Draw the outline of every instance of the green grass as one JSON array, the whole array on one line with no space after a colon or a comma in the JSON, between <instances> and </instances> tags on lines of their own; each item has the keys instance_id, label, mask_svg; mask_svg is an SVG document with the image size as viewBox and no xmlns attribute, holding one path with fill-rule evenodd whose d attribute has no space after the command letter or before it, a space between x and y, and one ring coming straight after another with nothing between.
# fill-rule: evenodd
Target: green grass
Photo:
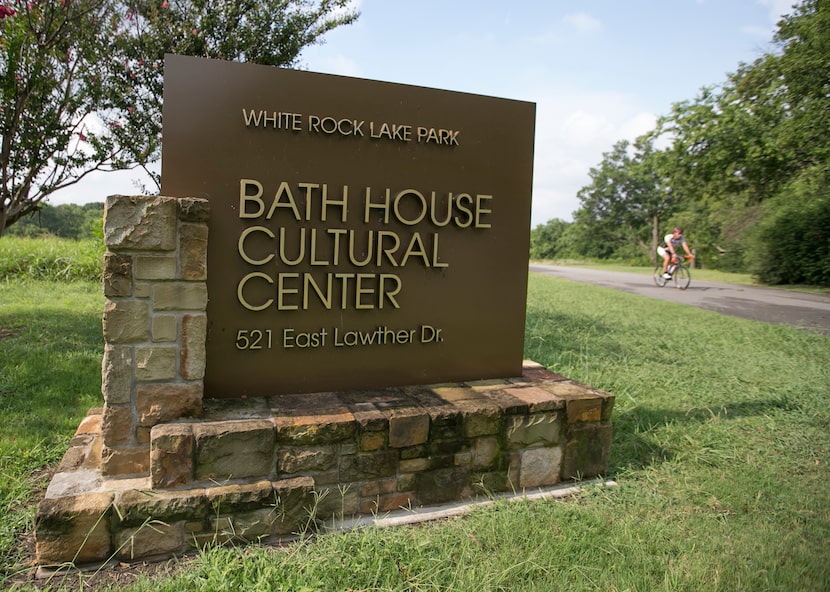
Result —
<instances>
[{"instance_id":1,"label":"green grass","mask_svg":"<svg viewBox=\"0 0 830 592\"><path fill-rule=\"evenodd\" d=\"M25 550L17 542L22 532L31 531L34 505L46 484L42 469L59 461L82 418L91 407L101 405L100 373L103 344L101 333L101 315L103 304L100 285L89 282L57 283L16 279L0 281L0 435L0 567L0 578L17 569L25 559Z\"/></svg>"},{"instance_id":2,"label":"green grass","mask_svg":"<svg viewBox=\"0 0 830 592\"><path fill-rule=\"evenodd\" d=\"M501 502L463 518L395 529L367 529L313 538L278 549L258 546L209 550L157 574L111 588L136 591L177 590L520 590L687 591L828 590L830 585L826 548L830 535L830 409L830 339L799 329L726 317L694 308L533 274L529 283L525 356L562 374L616 394L609 476L620 484L613 488L591 487L566 501ZM7 565L6 575L25 569L25 560L14 539L30 530L38 482L30 475L58 459L87 408L100 405L100 287L94 283L58 284L16 281L0 284L0 328L11 328L15 334L0 341L0 393L4 418L0 439L3 478L2 503L0 565ZM66 584L69 589L91 589L77 578Z\"/></svg>"},{"instance_id":3,"label":"green grass","mask_svg":"<svg viewBox=\"0 0 830 592\"><path fill-rule=\"evenodd\" d=\"M0 280L15 278L25 278L57 281L100 280L104 250L103 240L98 239L72 240L55 237L45 237L31 238L6 235L0 239Z\"/></svg>"}]
</instances>

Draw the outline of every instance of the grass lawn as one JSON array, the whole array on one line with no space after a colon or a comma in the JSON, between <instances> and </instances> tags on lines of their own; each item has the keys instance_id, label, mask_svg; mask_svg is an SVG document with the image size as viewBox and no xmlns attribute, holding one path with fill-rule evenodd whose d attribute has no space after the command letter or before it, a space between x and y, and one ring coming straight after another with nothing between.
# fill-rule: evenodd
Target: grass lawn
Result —
<instances>
[{"instance_id":1,"label":"grass lawn","mask_svg":"<svg viewBox=\"0 0 830 592\"><path fill-rule=\"evenodd\" d=\"M529 285L525 356L569 377L617 394L609 476L620 484L613 488L589 488L568 501L501 502L463 518L394 529L367 529L309 539L282 548L256 547L213 549L181 561L125 584L126 568L101 574L93 582L77 577L47 583L52 589L187 590L390 590L687 591L830 590L830 568L826 550L830 535L830 339L807 331L722 316L706 311L531 273ZM34 509L42 494L44 469L58 461L84 413L100 404L101 313L103 302L97 282L0 281L0 523L0 586L34 590L25 541L30 539Z\"/></svg>"}]
</instances>

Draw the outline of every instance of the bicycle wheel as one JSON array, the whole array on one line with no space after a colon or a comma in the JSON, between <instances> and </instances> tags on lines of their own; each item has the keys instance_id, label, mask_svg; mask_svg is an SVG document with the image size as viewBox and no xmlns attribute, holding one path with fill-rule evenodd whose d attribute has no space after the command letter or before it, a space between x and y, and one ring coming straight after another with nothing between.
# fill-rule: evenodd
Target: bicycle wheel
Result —
<instances>
[{"instance_id":1,"label":"bicycle wheel","mask_svg":"<svg viewBox=\"0 0 830 592\"><path fill-rule=\"evenodd\" d=\"M684 266L678 266L673 275L673 280L676 288L684 290L689 286L691 277L690 272L688 268Z\"/></svg>"},{"instance_id":2,"label":"bicycle wheel","mask_svg":"<svg viewBox=\"0 0 830 592\"><path fill-rule=\"evenodd\" d=\"M653 275L653 280L655 284L659 287L664 287L668 281L663 277L663 272L662 265L658 265L655 269Z\"/></svg>"}]
</instances>

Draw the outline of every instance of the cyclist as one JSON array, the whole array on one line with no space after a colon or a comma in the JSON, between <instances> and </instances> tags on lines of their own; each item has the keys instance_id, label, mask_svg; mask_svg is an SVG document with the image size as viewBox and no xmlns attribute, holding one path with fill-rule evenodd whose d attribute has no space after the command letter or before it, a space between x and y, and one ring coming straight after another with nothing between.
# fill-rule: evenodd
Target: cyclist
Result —
<instances>
[{"instance_id":1,"label":"cyclist","mask_svg":"<svg viewBox=\"0 0 830 592\"><path fill-rule=\"evenodd\" d=\"M668 266L670 261L676 263L678 262L677 248L682 246L689 258L694 258L686 241L683 235L682 227L675 227L671 234L667 234L664 238L663 242L657 247L657 252L663 259L663 278L667 279L671 279L671 275L668 271Z\"/></svg>"}]
</instances>

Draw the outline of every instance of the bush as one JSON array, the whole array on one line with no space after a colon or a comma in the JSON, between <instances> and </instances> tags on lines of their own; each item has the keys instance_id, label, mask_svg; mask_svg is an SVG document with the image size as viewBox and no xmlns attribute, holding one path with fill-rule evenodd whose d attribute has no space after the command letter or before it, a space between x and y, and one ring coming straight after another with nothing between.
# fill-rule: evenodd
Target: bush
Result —
<instances>
[{"instance_id":1,"label":"bush","mask_svg":"<svg viewBox=\"0 0 830 592\"><path fill-rule=\"evenodd\" d=\"M805 284L823 286L830 286L830 194L822 187L819 193L806 192L800 187L794 187L772 205L770 215L760 226L757 237L759 248L751 271L764 283L772 285L791 284Z\"/></svg>"}]
</instances>

